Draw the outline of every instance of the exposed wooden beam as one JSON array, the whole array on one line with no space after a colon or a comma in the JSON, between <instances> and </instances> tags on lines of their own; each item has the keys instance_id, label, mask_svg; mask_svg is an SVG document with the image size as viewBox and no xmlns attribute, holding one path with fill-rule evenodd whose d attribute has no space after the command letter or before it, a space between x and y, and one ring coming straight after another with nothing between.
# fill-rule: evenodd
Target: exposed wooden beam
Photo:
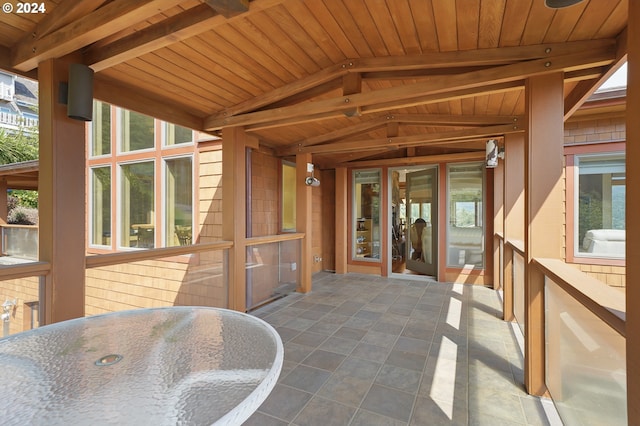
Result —
<instances>
[{"instance_id":1,"label":"exposed wooden beam","mask_svg":"<svg viewBox=\"0 0 640 426\"><path fill-rule=\"evenodd\" d=\"M363 112L368 111L366 107L388 101L399 102L396 107L421 104L421 98L429 96L446 97L447 92L469 89L479 91L488 85L515 82L533 75L541 75L559 71L570 71L602 65L609 65L613 60L616 53L609 47L548 59L541 59L501 66L474 72L448 76L434 76L423 82L371 91L363 93L312 102L274 110L262 111L235 116L214 115L205 119L205 126L209 131L228 126L241 126L296 117L300 117L332 111L343 111L348 108L361 107Z\"/></svg>"},{"instance_id":2,"label":"exposed wooden beam","mask_svg":"<svg viewBox=\"0 0 640 426\"><path fill-rule=\"evenodd\" d=\"M503 65L521 61L529 61L537 59L550 58L569 55L579 52L585 52L604 49L614 49L617 41L613 39L602 39L600 40L520 46L432 53L395 57L375 57L350 60L348 68L350 72L372 72L442 68L495 65Z\"/></svg>"},{"instance_id":3,"label":"exposed wooden beam","mask_svg":"<svg viewBox=\"0 0 640 426\"><path fill-rule=\"evenodd\" d=\"M13 64L11 62L11 51L8 47L0 46L0 69L14 74L19 75L36 80L38 79L38 75L37 70L24 71L13 68Z\"/></svg>"},{"instance_id":4,"label":"exposed wooden beam","mask_svg":"<svg viewBox=\"0 0 640 426\"><path fill-rule=\"evenodd\" d=\"M211 29L215 23L224 22L224 19L208 6L203 4L193 8L129 35L104 46L97 46L89 47L84 53L84 63L90 66L97 72L133 58L140 56Z\"/></svg>"},{"instance_id":5,"label":"exposed wooden beam","mask_svg":"<svg viewBox=\"0 0 640 426\"><path fill-rule=\"evenodd\" d=\"M39 39L48 34L63 27L72 22L81 18L89 13L94 11L107 1L105 0L84 0L80 1L74 0L64 0L59 4L50 12L48 11L44 18L40 21L32 32L32 38Z\"/></svg>"},{"instance_id":6,"label":"exposed wooden beam","mask_svg":"<svg viewBox=\"0 0 640 426\"><path fill-rule=\"evenodd\" d=\"M204 0L207 5L213 10L226 18L230 18L237 15L249 11L249 0Z\"/></svg>"},{"instance_id":7,"label":"exposed wooden beam","mask_svg":"<svg viewBox=\"0 0 640 426\"><path fill-rule=\"evenodd\" d=\"M485 151L481 151L477 152L471 152L448 154L435 155L411 157L398 158L382 160L355 161L351 162L345 160L335 164L335 167L375 167L386 166L390 167L409 166L420 164L429 164L454 161L468 161L484 159L485 155Z\"/></svg>"},{"instance_id":8,"label":"exposed wooden beam","mask_svg":"<svg viewBox=\"0 0 640 426\"><path fill-rule=\"evenodd\" d=\"M362 92L362 77L360 73L347 73L342 77L343 85L343 95L346 96L356 94ZM344 112L345 116L349 117L360 116L360 110L358 106L353 108L349 109Z\"/></svg>"},{"instance_id":9,"label":"exposed wooden beam","mask_svg":"<svg viewBox=\"0 0 640 426\"><path fill-rule=\"evenodd\" d=\"M400 123L421 124L428 125L451 126L463 126L468 125L477 126L486 125L507 124L511 123L522 122L523 116L483 115L457 115L423 114L395 114L389 114L389 120Z\"/></svg>"},{"instance_id":10,"label":"exposed wooden beam","mask_svg":"<svg viewBox=\"0 0 640 426\"><path fill-rule=\"evenodd\" d=\"M85 47L92 43L147 19L167 9L175 6L175 0L142 0L135 2L128 0L115 0L77 20L39 39L33 39L30 35L17 44L12 50L12 67L24 71L28 71L37 67L39 63L46 59L61 57Z\"/></svg>"},{"instance_id":11,"label":"exposed wooden beam","mask_svg":"<svg viewBox=\"0 0 640 426\"><path fill-rule=\"evenodd\" d=\"M229 117L248 112L254 111L310 89L316 86L341 77L347 73L370 73L367 75L375 77L374 73L391 71L396 72L435 69L450 67L462 71L468 71L466 67L475 66L498 65L534 59L555 57L581 51L590 51L600 49L613 49L615 45L615 40L611 39L583 42L576 42L490 49L482 49L471 51L429 53L421 55L386 57L382 58L349 59L314 74L252 99L228 109L214 117Z\"/></svg>"},{"instance_id":12,"label":"exposed wooden beam","mask_svg":"<svg viewBox=\"0 0 640 426\"><path fill-rule=\"evenodd\" d=\"M389 149L397 149L401 147L411 146L428 145L447 144L453 141L459 141L466 142L470 139L482 137L498 136L510 133L521 132L525 130L524 126L520 126L511 124L505 125L491 126L443 132L421 134L417 135L387 138L365 139L356 141L340 142L299 148L298 152L317 154L322 153L332 153L352 151L357 151L387 147Z\"/></svg>"},{"instance_id":13,"label":"exposed wooden beam","mask_svg":"<svg viewBox=\"0 0 640 426\"><path fill-rule=\"evenodd\" d=\"M202 131L203 119L187 112L178 105L172 104L148 94L145 94L138 90L116 84L96 74L94 81L94 97L99 100L144 114L192 129Z\"/></svg>"},{"instance_id":14,"label":"exposed wooden beam","mask_svg":"<svg viewBox=\"0 0 640 426\"><path fill-rule=\"evenodd\" d=\"M565 97L565 113L564 117L565 121L575 113L580 107L597 89L604 82L614 74L627 59L628 42L628 38L627 28L616 38L616 59L611 65L606 68L606 71L592 79L581 81L568 96Z\"/></svg>"}]
</instances>

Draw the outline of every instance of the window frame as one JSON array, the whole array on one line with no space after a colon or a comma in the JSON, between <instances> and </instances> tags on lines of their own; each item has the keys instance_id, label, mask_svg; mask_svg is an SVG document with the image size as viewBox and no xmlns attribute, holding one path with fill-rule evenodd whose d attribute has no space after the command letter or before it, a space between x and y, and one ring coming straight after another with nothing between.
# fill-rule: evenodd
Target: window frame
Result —
<instances>
[{"instance_id":1,"label":"window frame","mask_svg":"<svg viewBox=\"0 0 640 426\"><path fill-rule=\"evenodd\" d=\"M383 234L383 183L383 169L379 167L371 168L355 169L351 170L351 192L350 201L351 205L350 214L351 217L350 222L351 228L349 234L349 238L350 242L349 247L350 254L349 258L349 262L363 262L369 264L382 264L383 258L382 246ZM378 257L370 257L358 256L357 250L358 228L358 221L356 203L356 197L357 193L356 188L356 174L359 172L377 172L379 180L379 190L378 194L379 202L378 208L379 232L377 243L378 243ZM372 237L372 247L371 251L373 254L376 241Z\"/></svg>"},{"instance_id":2,"label":"window frame","mask_svg":"<svg viewBox=\"0 0 640 426\"><path fill-rule=\"evenodd\" d=\"M580 184L580 160L585 158L598 159L621 159L625 165L625 188L626 186L626 154L624 150L613 149L609 151L603 151L599 150L593 151L576 152L567 157L567 178L570 174L572 178L571 186L567 181L567 190L573 192L566 197L566 201L571 200L571 209L567 209L567 216L571 214L570 220L566 221L567 225L571 224L573 226L566 226L567 233L571 232L571 240L566 242L567 250L566 256L568 261L576 263L597 264L605 264L619 266L620 262L624 263L627 256L619 256L603 254L579 252L579 248L582 243L579 239L579 220L580 208L579 204Z\"/></svg>"},{"instance_id":3,"label":"window frame","mask_svg":"<svg viewBox=\"0 0 640 426\"><path fill-rule=\"evenodd\" d=\"M161 247L177 247L167 245L168 237L167 226L168 228L167 217L167 210L168 194L166 184L167 186L167 162L173 160L185 159L188 158L191 162L191 180L192 184L191 199L191 216L192 238L195 238L196 223L195 220L196 205L195 176L195 169L194 165L195 159L193 154L177 154L179 155L161 156L161 198L160 203L161 207L161 218L160 216L162 230L161 239ZM192 244L194 243L195 239L192 239ZM180 144L179 146L187 145L185 144Z\"/></svg>"},{"instance_id":4,"label":"window frame","mask_svg":"<svg viewBox=\"0 0 640 426\"><path fill-rule=\"evenodd\" d=\"M99 249L111 249L115 241L113 237L114 236L113 193L114 171L111 163L106 163L88 167L88 181L89 179L88 204L87 208L88 214L88 240L87 242L89 247ZM93 190L93 185L94 169L109 168L110 186L110 202L109 207L110 223L109 232L111 236L110 243L108 244L97 244L93 242L94 230L94 218L93 214L94 210L94 200L95 194Z\"/></svg>"}]
</instances>

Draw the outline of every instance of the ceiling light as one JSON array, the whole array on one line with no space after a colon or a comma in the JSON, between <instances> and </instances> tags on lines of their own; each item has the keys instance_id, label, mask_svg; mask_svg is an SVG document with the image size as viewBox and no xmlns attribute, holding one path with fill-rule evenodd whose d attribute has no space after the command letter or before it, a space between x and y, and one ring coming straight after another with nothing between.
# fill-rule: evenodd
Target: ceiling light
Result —
<instances>
[{"instance_id":1,"label":"ceiling light","mask_svg":"<svg viewBox=\"0 0 640 426\"><path fill-rule=\"evenodd\" d=\"M545 4L548 8L557 9L563 8L574 5L584 0L545 0Z\"/></svg>"}]
</instances>

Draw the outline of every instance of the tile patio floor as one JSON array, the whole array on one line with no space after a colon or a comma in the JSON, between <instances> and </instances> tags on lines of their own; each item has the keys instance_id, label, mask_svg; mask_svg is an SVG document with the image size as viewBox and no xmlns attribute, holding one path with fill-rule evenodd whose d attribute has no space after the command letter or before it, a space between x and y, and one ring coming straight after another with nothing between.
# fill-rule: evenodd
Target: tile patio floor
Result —
<instances>
[{"instance_id":1,"label":"tile patio floor","mask_svg":"<svg viewBox=\"0 0 640 426\"><path fill-rule=\"evenodd\" d=\"M501 320L501 301L499 292L483 287L352 274L342 275L321 273L314 276L312 292L306 295L293 294L252 312L276 328L283 340L285 351L283 370L275 389L259 409L245 424L253 426L290 425L492 425L561 425L550 400L527 396L523 384L523 361L516 331L512 325Z\"/></svg>"}]
</instances>

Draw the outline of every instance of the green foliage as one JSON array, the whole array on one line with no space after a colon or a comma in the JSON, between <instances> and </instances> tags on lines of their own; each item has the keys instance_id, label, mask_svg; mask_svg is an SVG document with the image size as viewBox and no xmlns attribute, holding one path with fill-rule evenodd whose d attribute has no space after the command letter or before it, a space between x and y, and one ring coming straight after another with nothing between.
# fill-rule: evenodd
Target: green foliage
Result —
<instances>
[{"instance_id":1,"label":"green foliage","mask_svg":"<svg viewBox=\"0 0 640 426\"><path fill-rule=\"evenodd\" d=\"M38 192L29 190L14 190L10 192L17 200L17 204L24 207L33 208L37 209L38 205Z\"/></svg>"},{"instance_id":2,"label":"green foliage","mask_svg":"<svg viewBox=\"0 0 640 426\"><path fill-rule=\"evenodd\" d=\"M0 129L0 164L8 164L38 159L38 139L36 134L20 130L16 133L8 132L4 129Z\"/></svg>"}]
</instances>

